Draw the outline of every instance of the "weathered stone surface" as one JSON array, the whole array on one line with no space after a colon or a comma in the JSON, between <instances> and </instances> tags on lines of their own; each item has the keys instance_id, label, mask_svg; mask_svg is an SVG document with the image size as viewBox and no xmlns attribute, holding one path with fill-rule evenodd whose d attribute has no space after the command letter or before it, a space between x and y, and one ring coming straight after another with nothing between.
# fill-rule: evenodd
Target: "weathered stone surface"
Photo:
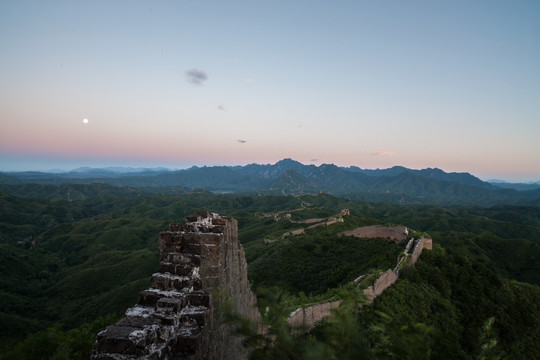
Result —
<instances>
[{"instance_id":1,"label":"weathered stone surface","mask_svg":"<svg viewBox=\"0 0 540 360\"><path fill-rule=\"evenodd\" d=\"M156 311L166 312L167 313L177 313L183 307L184 299L168 298L160 298L156 303Z\"/></svg>"},{"instance_id":2,"label":"weathered stone surface","mask_svg":"<svg viewBox=\"0 0 540 360\"><path fill-rule=\"evenodd\" d=\"M220 267L218 266L207 266L200 269L200 276L204 278L204 277L219 276Z\"/></svg>"},{"instance_id":3,"label":"weathered stone surface","mask_svg":"<svg viewBox=\"0 0 540 360\"><path fill-rule=\"evenodd\" d=\"M130 336L133 332L139 331L139 327L123 326L114 325L107 327L106 330L98 334L98 339L96 347L97 351L107 353L114 353L136 355L142 355L144 352L144 346L136 342L136 339Z\"/></svg>"},{"instance_id":4,"label":"weathered stone surface","mask_svg":"<svg viewBox=\"0 0 540 360\"><path fill-rule=\"evenodd\" d=\"M152 317L129 316L126 316L116 323L116 326L130 327L137 328L142 328L148 326L156 325L160 325L161 323L159 319L156 319Z\"/></svg>"},{"instance_id":5,"label":"weathered stone surface","mask_svg":"<svg viewBox=\"0 0 540 360\"><path fill-rule=\"evenodd\" d=\"M414 248L409 261L409 264L413 265L417 261L421 254L423 250L423 249L427 249L431 250L432 248L432 239L423 237L422 237L414 244Z\"/></svg>"},{"instance_id":6,"label":"weathered stone surface","mask_svg":"<svg viewBox=\"0 0 540 360\"><path fill-rule=\"evenodd\" d=\"M145 291L141 291L139 294L139 298L138 303L139 304L143 306L150 306L154 307L157 301L161 298L165 296L161 294L154 291L146 290Z\"/></svg>"},{"instance_id":7,"label":"weathered stone surface","mask_svg":"<svg viewBox=\"0 0 540 360\"><path fill-rule=\"evenodd\" d=\"M196 306L202 306L209 307L210 303L210 294L209 294L205 292L195 292L195 291L186 295L186 301L187 305Z\"/></svg>"},{"instance_id":8,"label":"weathered stone surface","mask_svg":"<svg viewBox=\"0 0 540 360\"><path fill-rule=\"evenodd\" d=\"M376 297L380 295L398 279L398 275L392 270L390 269L385 272L378 278L375 281L372 286L370 286L363 291L364 295L368 298L368 302L372 302Z\"/></svg>"},{"instance_id":9,"label":"weathered stone surface","mask_svg":"<svg viewBox=\"0 0 540 360\"><path fill-rule=\"evenodd\" d=\"M185 322L191 323L195 322L199 326L201 327L207 324L209 315L208 307L204 306L188 306L183 309L181 313L182 319Z\"/></svg>"},{"instance_id":10,"label":"weathered stone surface","mask_svg":"<svg viewBox=\"0 0 540 360\"><path fill-rule=\"evenodd\" d=\"M186 328L180 329L177 335L176 340L176 344L174 350L175 353L179 355L192 355L196 353L200 346L200 341L201 329L197 326L198 327Z\"/></svg>"},{"instance_id":11,"label":"weathered stone surface","mask_svg":"<svg viewBox=\"0 0 540 360\"><path fill-rule=\"evenodd\" d=\"M374 225L370 226L366 226L357 228L351 231L344 232L338 235L352 236L362 238L381 238L390 239L396 241L406 240L409 231L407 227L403 226L391 226Z\"/></svg>"},{"instance_id":12,"label":"weathered stone surface","mask_svg":"<svg viewBox=\"0 0 540 360\"><path fill-rule=\"evenodd\" d=\"M310 329L314 327L316 323L327 317L332 315L331 309L338 307L341 303L340 299L338 301L322 303L310 307L304 308L300 308L296 310L290 315L288 319L288 323L294 328L296 328L301 331L302 330Z\"/></svg>"},{"instance_id":13,"label":"weathered stone surface","mask_svg":"<svg viewBox=\"0 0 540 360\"><path fill-rule=\"evenodd\" d=\"M175 275L167 273L155 273L152 277L150 283L151 288L153 288L168 291L181 291L186 288L196 287L200 289L200 280L189 276L183 276Z\"/></svg>"},{"instance_id":14,"label":"weathered stone surface","mask_svg":"<svg viewBox=\"0 0 540 360\"><path fill-rule=\"evenodd\" d=\"M188 253L170 252L165 253L160 253L160 260L164 262L176 264L180 264L184 265L191 264L194 266L200 266L200 256L198 255Z\"/></svg>"}]
</instances>

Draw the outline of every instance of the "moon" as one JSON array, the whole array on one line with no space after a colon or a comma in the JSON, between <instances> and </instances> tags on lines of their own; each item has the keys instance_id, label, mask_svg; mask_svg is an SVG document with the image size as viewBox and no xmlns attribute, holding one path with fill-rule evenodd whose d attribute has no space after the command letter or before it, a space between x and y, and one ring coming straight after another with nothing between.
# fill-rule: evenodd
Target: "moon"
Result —
<instances>
[{"instance_id":1,"label":"moon","mask_svg":"<svg viewBox=\"0 0 540 360\"><path fill-rule=\"evenodd\" d=\"M86 124L88 124L89 121L86 117L84 120L83 118L83 123Z\"/></svg>"}]
</instances>

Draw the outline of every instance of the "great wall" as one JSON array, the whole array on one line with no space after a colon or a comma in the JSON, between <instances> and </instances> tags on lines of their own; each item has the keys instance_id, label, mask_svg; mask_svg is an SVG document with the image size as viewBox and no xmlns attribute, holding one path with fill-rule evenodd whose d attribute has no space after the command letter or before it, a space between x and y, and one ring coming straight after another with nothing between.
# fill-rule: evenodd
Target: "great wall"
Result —
<instances>
[{"instance_id":1,"label":"great wall","mask_svg":"<svg viewBox=\"0 0 540 360\"><path fill-rule=\"evenodd\" d=\"M368 303L372 302L388 288L397 281L401 269L406 265L413 265L418 259L424 249L432 250L432 239L421 236L417 239L411 238L407 243L403 252L398 259L394 269L389 269L384 272L373 280L368 274L360 276L354 281L359 287L364 287L363 291ZM287 320L291 327L304 331L308 331L314 327L316 323L332 314L332 309L338 307L341 303L340 299L333 301L320 303L309 307L299 308L292 312ZM342 234L346 236L367 237L386 238L397 241L405 239L409 231L405 226L397 226L393 227L376 225L356 229Z\"/></svg>"},{"instance_id":2,"label":"great wall","mask_svg":"<svg viewBox=\"0 0 540 360\"><path fill-rule=\"evenodd\" d=\"M246 352L239 338L232 336L228 328L222 324L223 315L222 306L227 300L231 303L233 311L243 317L256 320L258 313L255 305L256 299L249 287L244 251L238 240L237 220L219 216L213 213L201 212L186 218L186 224L171 224L169 230L159 234L160 270L151 276L150 289L140 292L137 306L127 310L123 319L98 334L92 356L94 360L159 359L170 360L193 359L221 359L234 360L247 358Z\"/></svg>"},{"instance_id":3,"label":"great wall","mask_svg":"<svg viewBox=\"0 0 540 360\"><path fill-rule=\"evenodd\" d=\"M158 241L160 256L160 271L152 275L149 289L140 292L137 306L128 309L122 319L97 335L92 355L92 360L117 360L140 359L183 360L215 359L234 360L248 359L248 350L243 347L241 339L233 335L230 328L222 323L224 317L223 306L226 302L230 304L233 312L258 324L260 316L256 307L256 297L250 289L247 277L247 266L243 248L238 240L238 225L235 219L207 212L199 212L186 219L186 224L170 224L169 230L159 234ZM432 249L432 239L421 237L409 240L393 271L389 269L375 280L365 276L354 280L361 286L365 285L364 293L370 302L396 281L403 265L415 263L423 249ZM341 301L337 300L295 310L287 321L293 327L308 330L325 317L331 316L333 308L338 307ZM404 227L371 227L364 231L357 229L347 236L383 235L397 241L397 238L385 235L394 234L401 239L408 229ZM349 215L348 210L341 215Z\"/></svg>"}]
</instances>

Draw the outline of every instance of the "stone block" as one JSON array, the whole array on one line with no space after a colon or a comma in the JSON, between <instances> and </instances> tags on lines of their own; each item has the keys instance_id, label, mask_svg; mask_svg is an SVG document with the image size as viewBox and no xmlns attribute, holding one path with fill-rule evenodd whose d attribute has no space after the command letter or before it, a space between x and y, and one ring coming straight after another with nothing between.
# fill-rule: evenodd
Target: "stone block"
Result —
<instances>
[{"instance_id":1,"label":"stone block","mask_svg":"<svg viewBox=\"0 0 540 360\"><path fill-rule=\"evenodd\" d=\"M172 252L181 252L181 234L177 234L168 232L164 233L161 233L158 242L158 247L160 254Z\"/></svg>"},{"instance_id":2,"label":"stone block","mask_svg":"<svg viewBox=\"0 0 540 360\"><path fill-rule=\"evenodd\" d=\"M138 304L142 306L148 306L153 307L155 306L157 301L163 297L165 296L154 291L146 290L143 291L139 292L138 300Z\"/></svg>"},{"instance_id":3,"label":"stone block","mask_svg":"<svg viewBox=\"0 0 540 360\"><path fill-rule=\"evenodd\" d=\"M203 306L208 307L210 303L210 294L200 291L195 291L190 293L186 294L186 305L197 306Z\"/></svg>"},{"instance_id":4,"label":"stone block","mask_svg":"<svg viewBox=\"0 0 540 360\"><path fill-rule=\"evenodd\" d=\"M167 291L180 291L185 288L189 288L195 285L196 279L192 278L188 276L182 276L169 274L159 273L155 273L152 277L150 283L151 288Z\"/></svg>"},{"instance_id":5,"label":"stone block","mask_svg":"<svg viewBox=\"0 0 540 360\"><path fill-rule=\"evenodd\" d=\"M194 285L194 280L186 276L172 276L170 280L170 290L175 290L179 291L185 288L189 288Z\"/></svg>"},{"instance_id":6,"label":"stone block","mask_svg":"<svg viewBox=\"0 0 540 360\"><path fill-rule=\"evenodd\" d=\"M175 327L179 325L179 321L180 319L178 315L176 314L166 313L160 312L156 312L153 316L161 321L163 325L167 326L171 326Z\"/></svg>"},{"instance_id":7,"label":"stone block","mask_svg":"<svg viewBox=\"0 0 540 360\"><path fill-rule=\"evenodd\" d=\"M209 227L208 226L207 232L209 233L222 234L224 231L225 227L221 225L217 225Z\"/></svg>"},{"instance_id":8,"label":"stone block","mask_svg":"<svg viewBox=\"0 0 540 360\"><path fill-rule=\"evenodd\" d=\"M160 265L159 270L160 273L167 273L176 274L176 267L177 265L170 262L160 261Z\"/></svg>"},{"instance_id":9,"label":"stone block","mask_svg":"<svg viewBox=\"0 0 540 360\"><path fill-rule=\"evenodd\" d=\"M220 242L223 236L221 233L206 233L202 234L198 234L199 243L202 244L219 245Z\"/></svg>"},{"instance_id":10,"label":"stone block","mask_svg":"<svg viewBox=\"0 0 540 360\"><path fill-rule=\"evenodd\" d=\"M182 252L187 253L199 255L201 254L201 250L200 239L199 234L190 233L188 234L183 234L182 239Z\"/></svg>"},{"instance_id":11,"label":"stone block","mask_svg":"<svg viewBox=\"0 0 540 360\"><path fill-rule=\"evenodd\" d=\"M194 308L192 309L188 308L183 310L181 315L184 322L191 323L195 323L199 326L201 327L205 326L208 322L209 313L207 309L206 308L202 308L198 307L200 308Z\"/></svg>"},{"instance_id":12,"label":"stone block","mask_svg":"<svg viewBox=\"0 0 540 360\"><path fill-rule=\"evenodd\" d=\"M156 273L155 275L154 273L150 281L150 287L153 288L163 290L170 290L171 288L171 284L170 277L160 273Z\"/></svg>"},{"instance_id":13,"label":"stone block","mask_svg":"<svg viewBox=\"0 0 540 360\"><path fill-rule=\"evenodd\" d=\"M196 215L192 216L188 216L185 218L188 223L198 222L198 216Z\"/></svg>"},{"instance_id":14,"label":"stone block","mask_svg":"<svg viewBox=\"0 0 540 360\"><path fill-rule=\"evenodd\" d=\"M199 327L195 327L191 328L183 328L179 329L176 338L176 343L174 349L175 354L180 355L191 355L196 353L199 348L200 339L201 331Z\"/></svg>"},{"instance_id":15,"label":"stone block","mask_svg":"<svg viewBox=\"0 0 540 360\"><path fill-rule=\"evenodd\" d=\"M180 265L175 265L174 273L175 275L184 276L190 276L193 270L194 266L190 264L178 264Z\"/></svg>"},{"instance_id":16,"label":"stone block","mask_svg":"<svg viewBox=\"0 0 540 360\"><path fill-rule=\"evenodd\" d=\"M226 225L227 221L227 218L221 217L216 217L212 218L212 224L215 225Z\"/></svg>"},{"instance_id":17,"label":"stone block","mask_svg":"<svg viewBox=\"0 0 540 360\"><path fill-rule=\"evenodd\" d=\"M130 334L140 329L134 327L113 325L108 327L105 331L98 334L96 350L101 353L114 353L136 355L143 355L144 347L137 346L135 342L130 338Z\"/></svg>"},{"instance_id":18,"label":"stone block","mask_svg":"<svg viewBox=\"0 0 540 360\"><path fill-rule=\"evenodd\" d=\"M173 234L169 232L163 232L159 234L158 241L158 248L160 253L170 252L173 251L174 245L173 247L173 242L172 240Z\"/></svg>"},{"instance_id":19,"label":"stone block","mask_svg":"<svg viewBox=\"0 0 540 360\"><path fill-rule=\"evenodd\" d=\"M160 325L161 323L159 319L156 319L152 317L129 316L126 316L123 318L115 324L116 326L127 327L138 328L142 328L146 326L155 325Z\"/></svg>"},{"instance_id":20,"label":"stone block","mask_svg":"<svg viewBox=\"0 0 540 360\"><path fill-rule=\"evenodd\" d=\"M192 264L195 266L200 266L200 256L195 254L184 253L178 252L169 252L167 253L163 253L160 259L161 261L168 262L175 264Z\"/></svg>"},{"instance_id":21,"label":"stone block","mask_svg":"<svg viewBox=\"0 0 540 360\"><path fill-rule=\"evenodd\" d=\"M195 214L194 215L202 219L209 218L211 219L215 217L215 214L216 216L218 215L211 212L207 211L197 211L193 213Z\"/></svg>"},{"instance_id":22,"label":"stone block","mask_svg":"<svg viewBox=\"0 0 540 360\"><path fill-rule=\"evenodd\" d=\"M162 298L156 301L156 310L161 312L170 313L177 313L182 308L184 304L183 303L184 299L182 298Z\"/></svg>"}]
</instances>

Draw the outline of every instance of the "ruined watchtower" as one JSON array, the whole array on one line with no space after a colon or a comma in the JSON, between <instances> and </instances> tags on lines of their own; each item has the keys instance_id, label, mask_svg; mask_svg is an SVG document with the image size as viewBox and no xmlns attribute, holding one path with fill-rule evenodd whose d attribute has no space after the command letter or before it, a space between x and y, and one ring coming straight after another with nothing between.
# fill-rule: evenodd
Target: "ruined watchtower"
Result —
<instances>
[{"instance_id":1,"label":"ruined watchtower","mask_svg":"<svg viewBox=\"0 0 540 360\"><path fill-rule=\"evenodd\" d=\"M92 356L93 360L150 359L179 360L184 359L243 359L247 356L240 339L231 334L228 327L222 324L221 303L231 299L234 311L245 318L256 319L255 297L249 288L244 250L238 241L237 220L206 212L199 212L186 219L186 224L171 224L169 230L159 234L160 269L151 277L150 288L139 293L138 304L128 310L120 321L98 334Z\"/></svg>"}]
</instances>

